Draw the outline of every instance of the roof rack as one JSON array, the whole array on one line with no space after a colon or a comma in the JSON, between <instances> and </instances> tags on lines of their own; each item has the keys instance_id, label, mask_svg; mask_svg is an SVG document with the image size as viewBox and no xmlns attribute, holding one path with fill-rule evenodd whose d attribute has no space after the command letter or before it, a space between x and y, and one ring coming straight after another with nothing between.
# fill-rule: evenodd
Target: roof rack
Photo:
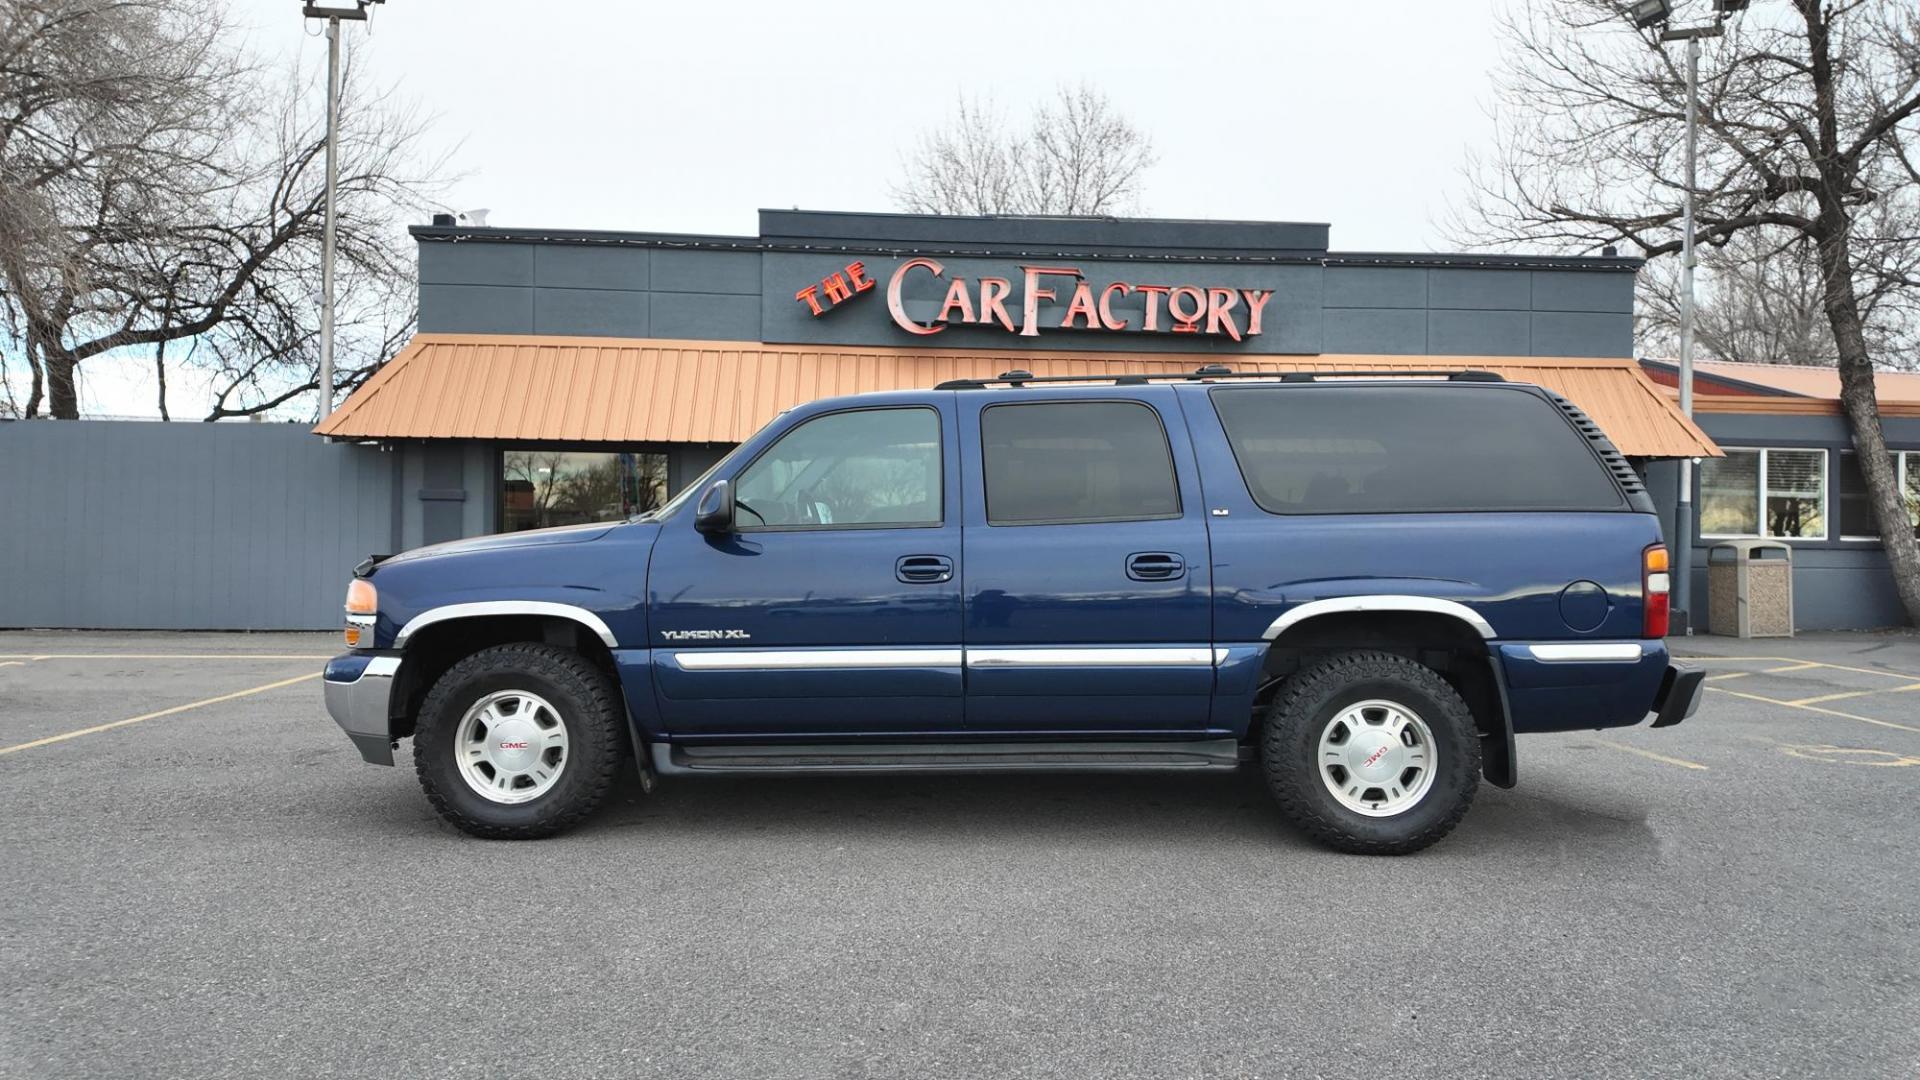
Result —
<instances>
[{"instance_id":1,"label":"roof rack","mask_svg":"<svg viewBox=\"0 0 1920 1080\"><path fill-rule=\"evenodd\" d=\"M1223 365L1209 364L1188 373L1132 373L1113 375L1036 376L1023 369L1012 370L990 379L956 379L944 381L934 386L936 390L984 389L989 386L1002 384L1016 387L1033 384L1108 382L1117 386L1145 385L1154 381L1203 381L1217 379L1255 379L1276 380L1287 383L1307 383L1325 378L1386 377L1441 378L1458 382L1506 382L1498 373L1473 369L1389 369L1274 372L1262 371L1236 372Z\"/></svg>"}]
</instances>

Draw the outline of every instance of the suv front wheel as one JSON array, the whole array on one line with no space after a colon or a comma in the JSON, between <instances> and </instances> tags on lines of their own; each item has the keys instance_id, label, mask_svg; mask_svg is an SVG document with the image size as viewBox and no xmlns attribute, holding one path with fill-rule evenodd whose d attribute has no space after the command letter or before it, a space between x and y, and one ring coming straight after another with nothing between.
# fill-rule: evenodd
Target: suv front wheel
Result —
<instances>
[{"instance_id":1,"label":"suv front wheel","mask_svg":"<svg viewBox=\"0 0 1920 1080\"><path fill-rule=\"evenodd\" d=\"M545 644L517 643L486 648L459 661L435 682L421 707L414 738L416 773L431 802L446 820L467 833L484 838L528 839L552 835L580 821L606 801L622 754L621 712L613 685L601 671L578 653Z\"/></svg>"},{"instance_id":2,"label":"suv front wheel","mask_svg":"<svg viewBox=\"0 0 1920 1080\"><path fill-rule=\"evenodd\" d=\"M1467 704L1435 671L1404 657L1382 652L1351 652L1334 656L1290 676L1268 709L1261 752L1268 783L1284 814L1298 827L1334 849L1360 854L1405 854L1425 848L1448 834L1468 810L1480 776L1480 738Z\"/></svg>"}]
</instances>

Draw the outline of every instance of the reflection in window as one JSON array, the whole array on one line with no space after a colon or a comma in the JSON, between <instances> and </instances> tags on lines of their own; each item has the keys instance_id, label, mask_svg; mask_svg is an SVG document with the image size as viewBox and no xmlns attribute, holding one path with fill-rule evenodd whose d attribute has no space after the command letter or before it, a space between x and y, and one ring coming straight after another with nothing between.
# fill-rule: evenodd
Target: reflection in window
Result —
<instances>
[{"instance_id":1,"label":"reflection in window","mask_svg":"<svg viewBox=\"0 0 1920 1080\"><path fill-rule=\"evenodd\" d=\"M1824 515L1825 451L1817 450L1768 450L1765 457L1767 534L1772 537L1821 538L1826 535Z\"/></svg>"},{"instance_id":2,"label":"reflection in window","mask_svg":"<svg viewBox=\"0 0 1920 1080\"><path fill-rule=\"evenodd\" d=\"M865 409L814 417L791 429L740 474L736 488L736 523L744 529L938 525L942 519L942 464L939 417L931 408Z\"/></svg>"},{"instance_id":3,"label":"reflection in window","mask_svg":"<svg viewBox=\"0 0 1920 1080\"><path fill-rule=\"evenodd\" d=\"M1878 539L1880 532L1862 471L1855 452L1843 451L1839 459L1838 497L1840 506L1838 517L1843 538L1860 539ZM1902 493L1909 523L1920 537L1920 451L1890 452L1890 463L1894 469L1898 488Z\"/></svg>"},{"instance_id":4,"label":"reflection in window","mask_svg":"<svg viewBox=\"0 0 1920 1080\"><path fill-rule=\"evenodd\" d=\"M995 525L1147 520L1180 516L1180 505L1166 433L1157 413L1144 403L1087 401L997 405L984 409L981 419L983 467L988 521Z\"/></svg>"},{"instance_id":5,"label":"reflection in window","mask_svg":"<svg viewBox=\"0 0 1920 1080\"><path fill-rule=\"evenodd\" d=\"M1699 527L1701 534L1711 536L1753 536L1759 534L1758 496L1760 455L1758 451L1727 450L1723 458L1707 458L1701 462Z\"/></svg>"},{"instance_id":6,"label":"reflection in window","mask_svg":"<svg viewBox=\"0 0 1920 1080\"><path fill-rule=\"evenodd\" d=\"M1826 538L1826 454L1825 450L1765 449L1761 450L1726 450L1726 457L1703 461L1700 480L1700 531L1703 536L1764 536L1782 538L1817 539Z\"/></svg>"},{"instance_id":7,"label":"reflection in window","mask_svg":"<svg viewBox=\"0 0 1920 1080\"><path fill-rule=\"evenodd\" d=\"M667 455L660 453L616 452L582 452L536 449L503 451L501 461L502 482L501 499L502 530L508 532L565 525L615 521L657 508L665 501L667 485Z\"/></svg>"},{"instance_id":8,"label":"reflection in window","mask_svg":"<svg viewBox=\"0 0 1920 1080\"><path fill-rule=\"evenodd\" d=\"M1920 537L1920 451L1909 451L1901 454L1901 463L1904 499L1910 523L1915 527L1916 537Z\"/></svg>"}]
</instances>

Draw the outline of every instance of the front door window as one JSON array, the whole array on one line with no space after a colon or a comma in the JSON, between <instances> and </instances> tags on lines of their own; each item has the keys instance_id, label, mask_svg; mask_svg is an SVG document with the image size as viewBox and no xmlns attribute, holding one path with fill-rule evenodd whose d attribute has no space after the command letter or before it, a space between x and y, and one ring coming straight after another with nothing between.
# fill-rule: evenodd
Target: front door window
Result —
<instances>
[{"instance_id":1,"label":"front door window","mask_svg":"<svg viewBox=\"0 0 1920 1080\"><path fill-rule=\"evenodd\" d=\"M735 488L737 525L741 530L937 526L942 520L940 425L935 410L915 407L834 413L808 420L787 433L743 471Z\"/></svg>"}]
</instances>

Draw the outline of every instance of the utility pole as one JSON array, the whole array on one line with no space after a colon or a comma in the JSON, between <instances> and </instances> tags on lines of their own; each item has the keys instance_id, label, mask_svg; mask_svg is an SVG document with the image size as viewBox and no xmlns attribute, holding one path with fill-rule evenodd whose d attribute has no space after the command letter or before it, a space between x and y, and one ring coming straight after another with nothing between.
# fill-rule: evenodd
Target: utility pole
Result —
<instances>
[{"instance_id":1,"label":"utility pole","mask_svg":"<svg viewBox=\"0 0 1920 1080\"><path fill-rule=\"evenodd\" d=\"M334 395L334 262L336 238L336 212L338 109L340 93L340 24L342 20L365 21L368 17L366 9L369 3L381 3L385 0L357 0L354 8L334 8L303 4L303 16L308 19L325 19L328 45L324 208L320 348L318 390L318 419L323 419L332 411Z\"/></svg>"},{"instance_id":2,"label":"utility pole","mask_svg":"<svg viewBox=\"0 0 1920 1080\"><path fill-rule=\"evenodd\" d=\"M1685 155L1686 180L1683 213L1681 336L1679 367L1679 406L1690 422L1693 417L1695 317L1695 273L1698 259L1695 248L1695 210L1697 127L1697 95L1700 37L1720 35L1722 29L1717 23L1713 27L1666 32L1685 35L1687 50L1687 85ZM1671 587L1679 599L1684 632L1690 636L1694 631L1691 561L1694 520L1693 495L1694 481L1694 458L1681 458L1676 525L1677 541L1673 546L1674 580Z\"/></svg>"},{"instance_id":3,"label":"utility pole","mask_svg":"<svg viewBox=\"0 0 1920 1080\"><path fill-rule=\"evenodd\" d=\"M1681 332L1678 382L1680 409L1689 420L1693 418L1696 254L1695 245L1695 197L1697 182L1698 75L1701 39L1723 37L1726 18L1747 8L1751 0L1714 0L1715 19L1711 24L1678 28L1668 25L1673 13L1672 0L1635 0L1625 12L1638 30L1661 25L1660 42L1686 41L1685 173L1686 177L1683 210ZM1669 540L1673 566L1670 590L1676 604L1676 632L1694 633L1691 561L1694 530L1694 459L1681 458L1674 536Z\"/></svg>"}]
</instances>

